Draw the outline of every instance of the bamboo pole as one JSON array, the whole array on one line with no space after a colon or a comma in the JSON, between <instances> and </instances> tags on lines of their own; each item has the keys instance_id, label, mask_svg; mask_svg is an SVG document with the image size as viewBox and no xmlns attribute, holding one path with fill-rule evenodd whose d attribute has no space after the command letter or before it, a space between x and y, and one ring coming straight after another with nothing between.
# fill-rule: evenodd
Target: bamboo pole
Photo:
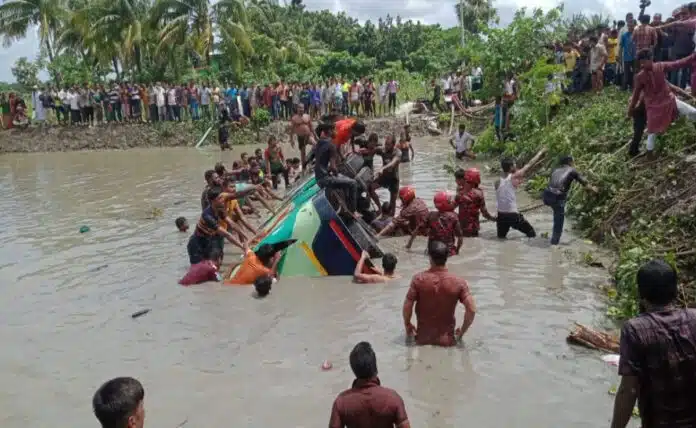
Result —
<instances>
[{"instance_id":1,"label":"bamboo pole","mask_svg":"<svg viewBox=\"0 0 696 428\"><path fill-rule=\"evenodd\" d=\"M449 131L448 135L451 136L454 122L455 110L454 104L452 102L451 109L451 119L450 124Z\"/></svg>"},{"instance_id":2,"label":"bamboo pole","mask_svg":"<svg viewBox=\"0 0 696 428\"><path fill-rule=\"evenodd\" d=\"M195 148L199 148L201 145L206 139L213 128L213 126L211 125L200 140L198 142L195 147Z\"/></svg>"}]
</instances>

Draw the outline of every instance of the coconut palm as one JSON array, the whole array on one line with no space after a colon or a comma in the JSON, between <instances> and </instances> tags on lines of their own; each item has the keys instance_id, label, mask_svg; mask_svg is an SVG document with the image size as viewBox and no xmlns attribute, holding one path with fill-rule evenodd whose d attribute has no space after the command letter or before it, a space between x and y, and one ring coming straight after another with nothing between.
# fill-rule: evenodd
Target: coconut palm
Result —
<instances>
[{"instance_id":1,"label":"coconut palm","mask_svg":"<svg viewBox=\"0 0 696 428\"><path fill-rule=\"evenodd\" d=\"M30 28L38 26L40 41L45 48L50 61L53 61L54 55L52 43L61 25L61 20L68 16L64 0L9 0L0 5L0 32L4 37L4 46L9 46L15 41L25 37Z\"/></svg>"}]
</instances>

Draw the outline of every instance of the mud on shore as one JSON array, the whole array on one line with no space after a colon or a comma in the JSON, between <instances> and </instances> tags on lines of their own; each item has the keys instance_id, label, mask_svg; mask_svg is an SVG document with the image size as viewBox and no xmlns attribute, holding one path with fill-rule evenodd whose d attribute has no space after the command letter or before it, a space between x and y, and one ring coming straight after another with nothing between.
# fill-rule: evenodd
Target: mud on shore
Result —
<instances>
[{"instance_id":1,"label":"mud on shore","mask_svg":"<svg viewBox=\"0 0 696 428\"><path fill-rule=\"evenodd\" d=\"M25 152L45 152L91 150L123 150L131 148L194 146L204 133L207 127L203 124L166 122L159 124L109 124L92 127L73 127L69 126L31 127L27 129L16 129L0 131L0 153ZM266 141L272 135L285 142L288 138L286 132L287 122L274 122L257 133L248 128L230 133L230 143L234 145L252 144ZM406 123L406 117L388 117L365 120L368 133L376 132L381 138L390 133L394 133L397 138ZM410 118L411 134L417 136L428 134L427 128L430 120L426 117L414 115ZM217 144L217 133L214 129L209 135L205 144Z\"/></svg>"}]
</instances>

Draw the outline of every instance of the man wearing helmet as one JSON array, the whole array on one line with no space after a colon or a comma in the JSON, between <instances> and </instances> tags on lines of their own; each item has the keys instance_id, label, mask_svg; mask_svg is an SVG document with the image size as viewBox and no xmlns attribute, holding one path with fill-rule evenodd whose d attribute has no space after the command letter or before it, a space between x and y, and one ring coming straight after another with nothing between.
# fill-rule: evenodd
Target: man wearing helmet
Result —
<instances>
[{"instance_id":1,"label":"man wearing helmet","mask_svg":"<svg viewBox=\"0 0 696 428\"><path fill-rule=\"evenodd\" d=\"M385 188L389 190L390 196L390 200L391 214L394 215L397 196L399 188L399 164L401 160L401 151L396 147L395 140L393 135L388 135L385 139L385 143L384 148L378 148L375 152L382 157L382 168L376 171L370 189L370 196L377 206L381 206L379 197L375 191L379 188Z\"/></svg>"},{"instance_id":2,"label":"man wearing helmet","mask_svg":"<svg viewBox=\"0 0 696 428\"><path fill-rule=\"evenodd\" d=\"M491 215L487 209L483 192L479 187L481 180L480 171L474 167L466 170L458 169L455 173L455 177L457 185L457 193L455 201L459 209L459 219L462 230L463 237L478 237L480 228L480 213L488 220L496 221L496 217Z\"/></svg>"},{"instance_id":3,"label":"man wearing helmet","mask_svg":"<svg viewBox=\"0 0 696 428\"><path fill-rule=\"evenodd\" d=\"M388 225L378 233L377 238L388 235L394 230L399 228L402 233L408 235L420 231L428 216L429 210L425 202L421 199L416 197L415 191L412 187L408 186L400 188L398 196L402 203L402 207L398 216Z\"/></svg>"},{"instance_id":4,"label":"man wearing helmet","mask_svg":"<svg viewBox=\"0 0 696 428\"><path fill-rule=\"evenodd\" d=\"M428 244L435 241L440 241L447 245L450 256L458 254L463 242L462 232L458 217L454 212L456 206L455 195L446 191L440 191L435 194L433 201L437 211L430 212L424 225L424 231L428 236ZM417 235L418 229L412 233L406 246L407 250L411 248L413 242ZM455 247L455 236L457 241Z\"/></svg>"}]
</instances>

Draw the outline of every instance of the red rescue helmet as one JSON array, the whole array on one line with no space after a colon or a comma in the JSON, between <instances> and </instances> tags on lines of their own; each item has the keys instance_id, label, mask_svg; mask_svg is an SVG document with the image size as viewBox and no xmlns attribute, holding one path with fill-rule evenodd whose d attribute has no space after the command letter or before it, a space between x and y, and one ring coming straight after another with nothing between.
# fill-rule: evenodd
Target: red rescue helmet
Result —
<instances>
[{"instance_id":1,"label":"red rescue helmet","mask_svg":"<svg viewBox=\"0 0 696 428\"><path fill-rule=\"evenodd\" d=\"M465 182L466 182L473 185L479 185L481 182L481 176L480 171L476 168L470 168L465 171L464 178Z\"/></svg>"},{"instance_id":2,"label":"red rescue helmet","mask_svg":"<svg viewBox=\"0 0 696 428\"><path fill-rule=\"evenodd\" d=\"M409 186L405 186L400 189L398 195L402 202L402 203L407 204L414 200L416 196L415 190L411 187Z\"/></svg>"},{"instance_id":3,"label":"red rescue helmet","mask_svg":"<svg viewBox=\"0 0 696 428\"><path fill-rule=\"evenodd\" d=\"M439 191L435 193L433 201L435 206L438 211L443 212L454 211L456 207L455 198L453 193L446 191Z\"/></svg>"}]
</instances>

